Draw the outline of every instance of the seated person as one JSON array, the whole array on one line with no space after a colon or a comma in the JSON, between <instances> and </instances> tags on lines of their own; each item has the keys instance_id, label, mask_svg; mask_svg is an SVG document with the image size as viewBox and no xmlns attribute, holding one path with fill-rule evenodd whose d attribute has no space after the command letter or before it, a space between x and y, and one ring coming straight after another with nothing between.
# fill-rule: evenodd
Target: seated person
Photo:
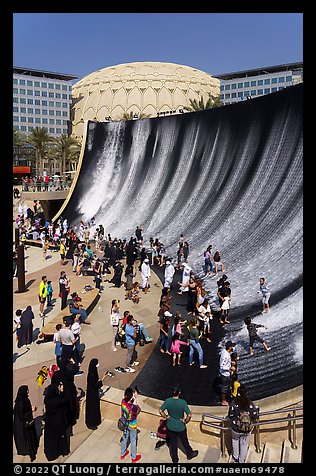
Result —
<instances>
[{"instance_id":1,"label":"seated person","mask_svg":"<svg viewBox=\"0 0 316 476\"><path fill-rule=\"evenodd\" d=\"M91 323L87 319L87 315L86 311L83 307L82 303L82 299L80 298L76 292L75 292L71 295L72 297L69 303L69 310L71 314L80 314L80 323L89 324Z\"/></svg>"},{"instance_id":2,"label":"seated person","mask_svg":"<svg viewBox=\"0 0 316 476\"><path fill-rule=\"evenodd\" d=\"M139 294L139 284L140 283L136 282L134 283L133 284L133 289L131 291L131 298L133 302L138 304L140 299Z\"/></svg>"}]
</instances>

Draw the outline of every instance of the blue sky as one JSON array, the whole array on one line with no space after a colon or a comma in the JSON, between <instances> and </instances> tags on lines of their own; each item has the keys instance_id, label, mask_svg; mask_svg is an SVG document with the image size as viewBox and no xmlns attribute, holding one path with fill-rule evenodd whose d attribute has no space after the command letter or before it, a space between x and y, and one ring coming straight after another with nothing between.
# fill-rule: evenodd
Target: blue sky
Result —
<instances>
[{"instance_id":1,"label":"blue sky","mask_svg":"<svg viewBox=\"0 0 316 476\"><path fill-rule=\"evenodd\" d=\"M204 71L212 75L303 60L303 13L297 13L14 13L13 18L13 65L30 68L72 74L82 77L98 69L118 64L139 61L161 61L187 65Z\"/></svg>"}]
</instances>

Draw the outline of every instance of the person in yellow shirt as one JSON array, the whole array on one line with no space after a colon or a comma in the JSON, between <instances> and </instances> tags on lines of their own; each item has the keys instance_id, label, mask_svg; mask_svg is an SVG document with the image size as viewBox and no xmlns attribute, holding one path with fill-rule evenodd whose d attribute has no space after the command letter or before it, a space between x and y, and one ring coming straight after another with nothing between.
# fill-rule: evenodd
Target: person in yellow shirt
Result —
<instances>
[{"instance_id":1,"label":"person in yellow shirt","mask_svg":"<svg viewBox=\"0 0 316 476\"><path fill-rule=\"evenodd\" d=\"M47 278L46 276L42 276L42 279L39 285L39 293L40 311L39 313L41 318L42 317L44 316L44 307L47 295Z\"/></svg>"},{"instance_id":2,"label":"person in yellow shirt","mask_svg":"<svg viewBox=\"0 0 316 476\"><path fill-rule=\"evenodd\" d=\"M60 245L60 249L59 251L61 260L60 262L62 267L64 265L66 250L65 245L63 240L61 240Z\"/></svg>"}]
</instances>

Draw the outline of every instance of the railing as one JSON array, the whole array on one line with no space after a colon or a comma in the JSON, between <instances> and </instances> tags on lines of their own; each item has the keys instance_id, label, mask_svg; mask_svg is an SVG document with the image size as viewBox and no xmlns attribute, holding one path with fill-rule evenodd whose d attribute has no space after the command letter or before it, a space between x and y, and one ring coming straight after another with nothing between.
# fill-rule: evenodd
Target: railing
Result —
<instances>
[{"instance_id":1,"label":"railing","mask_svg":"<svg viewBox=\"0 0 316 476\"><path fill-rule=\"evenodd\" d=\"M67 190L71 187L72 181L73 180L68 180L66 181L61 181L58 183L51 181L47 183L43 182L32 184L32 185L23 183L22 187L22 191L25 192L37 192L54 191L58 191Z\"/></svg>"},{"instance_id":2,"label":"railing","mask_svg":"<svg viewBox=\"0 0 316 476\"><path fill-rule=\"evenodd\" d=\"M265 412L260 412L258 420L254 424L254 442L257 454L261 452L260 426L281 423L288 423L290 432L289 437L292 449L297 449L297 421L303 420L303 406L296 406L298 407L288 408ZM230 428L230 419L227 417L222 417L206 413L203 413L201 424L212 428L220 430L221 453L224 458L226 455L225 437ZM261 420L261 418L270 415L280 414L283 413L287 413L287 416L275 418L265 419ZM219 421L219 423L211 422L207 420Z\"/></svg>"}]
</instances>

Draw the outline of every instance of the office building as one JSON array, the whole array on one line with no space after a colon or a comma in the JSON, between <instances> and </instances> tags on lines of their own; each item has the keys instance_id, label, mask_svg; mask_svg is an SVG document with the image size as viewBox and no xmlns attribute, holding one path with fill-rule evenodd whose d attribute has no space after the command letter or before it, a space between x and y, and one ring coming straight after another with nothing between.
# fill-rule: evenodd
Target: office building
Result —
<instances>
[{"instance_id":1,"label":"office building","mask_svg":"<svg viewBox=\"0 0 316 476\"><path fill-rule=\"evenodd\" d=\"M229 104L275 92L284 88L303 82L303 62L298 62L260 68L217 75L213 76L220 80L220 99L224 105Z\"/></svg>"},{"instance_id":2,"label":"office building","mask_svg":"<svg viewBox=\"0 0 316 476\"><path fill-rule=\"evenodd\" d=\"M63 134L67 134L71 133L70 113L72 94L72 83L79 77L72 75L45 71L19 67L13 67L13 127L26 134L30 133L32 128L38 127L43 128L44 126L52 137L57 137Z\"/></svg>"}]
</instances>

